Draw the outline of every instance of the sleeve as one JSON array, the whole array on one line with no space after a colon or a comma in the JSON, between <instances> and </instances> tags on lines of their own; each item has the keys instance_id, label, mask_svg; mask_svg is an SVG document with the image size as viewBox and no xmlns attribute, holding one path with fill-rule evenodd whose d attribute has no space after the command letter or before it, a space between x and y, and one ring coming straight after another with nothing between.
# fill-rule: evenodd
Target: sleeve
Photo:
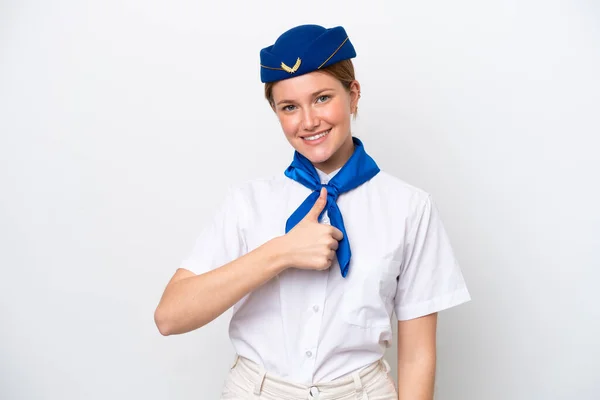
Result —
<instances>
[{"instance_id":1,"label":"sleeve","mask_svg":"<svg viewBox=\"0 0 600 400\"><path fill-rule=\"evenodd\" d=\"M399 321L413 319L456 306L471 299L460 268L456 259L447 234L431 196L427 195L426 199L408 220L409 232L405 240L403 258L394 301L394 310Z\"/></svg>"},{"instance_id":2,"label":"sleeve","mask_svg":"<svg viewBox=\"0 0 600 400\"><path fill-rule=\"evenodd\" d=\"M192 250L185 259L181 262L180 267L189 270L197 275L202 274L219 267L240 257L247 252L245 239L243 234L242 225L243 209L240 197L236 190L230 186L224 199L206 223L196 240Z\"/></svg>"}]
</instances>

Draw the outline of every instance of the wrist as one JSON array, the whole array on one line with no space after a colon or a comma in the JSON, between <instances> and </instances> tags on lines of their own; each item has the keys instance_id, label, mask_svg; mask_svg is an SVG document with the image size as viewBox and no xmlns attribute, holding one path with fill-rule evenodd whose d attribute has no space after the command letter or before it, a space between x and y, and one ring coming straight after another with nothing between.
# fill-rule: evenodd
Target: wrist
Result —
<instances>
[{"instance_id":1,"label":"wrist","mask_svg":"<svg viewBox=\"0 0 600 400\"><path fill-rule=\"evenodd\" d=\"M285 236L280 236L272 239L268 241L265 245L270 256L270 260L269 264L276 274L278 274L290 267L290 263L287 241Z\"/></svg>"}]
</instances>

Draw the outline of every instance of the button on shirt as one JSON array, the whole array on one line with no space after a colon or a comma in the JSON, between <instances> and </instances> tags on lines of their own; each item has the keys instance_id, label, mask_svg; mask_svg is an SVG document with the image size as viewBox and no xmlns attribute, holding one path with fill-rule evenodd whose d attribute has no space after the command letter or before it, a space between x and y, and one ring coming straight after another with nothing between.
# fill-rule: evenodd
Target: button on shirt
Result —
<instances>
[{"instance_id":1,"label":"button on shirt","mask_svg":"<svg viewBox=\"0 0 600 400\"><path fill-rule=\"evenodd\" d=\"M329 381L358 369L380 359L392 340L391 316L394 311L399 320L408 320L446 309L471 299L438 212L429 194L381 170L375 177L357 188L339 196L337 203L342 214L352 253L348 275L343 278L336 260L328 270L318 271L289 268L244 297L234 305L229 332L234 349L238 354L264 366L267 372L295 382L310 385ZM201 274L224 265L276 237L284 235L287 219L312 191L282 174L272 177L252 180L231 187L222 204L201 232L191 253L180 266L197 274ZM322 183L327 184L339 170L328 175L317 169ZM329 224L329 217L324 213L321 223Z\"/></svg>"}]
</instances>

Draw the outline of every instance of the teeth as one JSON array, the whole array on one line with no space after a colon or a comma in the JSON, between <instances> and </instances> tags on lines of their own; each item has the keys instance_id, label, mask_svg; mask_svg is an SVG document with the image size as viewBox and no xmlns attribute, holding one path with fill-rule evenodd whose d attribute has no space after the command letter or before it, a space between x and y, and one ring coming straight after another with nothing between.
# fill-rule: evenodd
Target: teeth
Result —
<instances>
[{"instance_id":1,"label":"teeth","mask_svg":"<svg viewBox=\"0 0 600 400\"><path fill-rule=\"evenodd\" d=\"M329 130L314 136L304 138L305 140L312 141L316 140L327 135L330 131L331 130Z\"/></svg>"}]
</instances>

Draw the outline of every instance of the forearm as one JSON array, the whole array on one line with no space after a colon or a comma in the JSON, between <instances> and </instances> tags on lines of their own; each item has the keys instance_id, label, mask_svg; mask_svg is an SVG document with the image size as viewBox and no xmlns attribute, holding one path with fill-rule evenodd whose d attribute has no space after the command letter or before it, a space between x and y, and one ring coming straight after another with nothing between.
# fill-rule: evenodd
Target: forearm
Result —
<instances>
[{"instance_id":1,"label":"forearm","mask_svg":"<svg viewBox=\"0 0 600 400\"><path fill-rule=\"evenodd\" d=\"M436 363L435 351L417 355L402 357L398 357L398 388L399 400L433 400L434 392L435 373Z\"/></svg>"},{"instance_id":2,"label":"forearm","mask_svg":"<svg viewBox=\"0 0 600 400\"><path fill-rule=\"evenodd\" d=\"M162 335L180 334L195 330L207 324L222 314L246 295L271 279L286 268L286 262L280 248L279 238L275 238L241 257L227 264L206 273L181 279L168 285L155 312L155 321Z\"/></svg>"}]
</instances>

